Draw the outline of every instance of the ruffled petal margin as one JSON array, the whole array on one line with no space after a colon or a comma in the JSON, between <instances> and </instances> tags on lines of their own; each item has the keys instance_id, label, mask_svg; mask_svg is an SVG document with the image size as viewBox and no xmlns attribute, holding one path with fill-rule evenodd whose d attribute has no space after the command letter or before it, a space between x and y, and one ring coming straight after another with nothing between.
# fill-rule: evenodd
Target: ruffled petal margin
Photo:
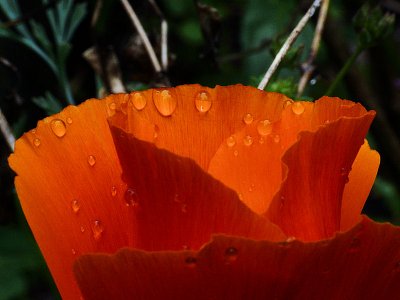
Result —
<instances>
[{"instance_id":1,"label":"ruffled petal margin","mask_svg":"<svg viewBox=\"0 0 400 300\"><path fill-rule=\"evenodd\" d=\"M258 241L226 236L216 236L199 251L157 252L148 252L132 249L123 249L113 255L99 254L84 255L76 260L74 271L85 300L97 299L200 299L365 299L396 299L400 291L400 228L387 224L378 224L364 217L362 221L348 232L337 234L334 238L313 243L304 243L296 240L279 243L264 241Z\"/></svg>"}]
</instances>

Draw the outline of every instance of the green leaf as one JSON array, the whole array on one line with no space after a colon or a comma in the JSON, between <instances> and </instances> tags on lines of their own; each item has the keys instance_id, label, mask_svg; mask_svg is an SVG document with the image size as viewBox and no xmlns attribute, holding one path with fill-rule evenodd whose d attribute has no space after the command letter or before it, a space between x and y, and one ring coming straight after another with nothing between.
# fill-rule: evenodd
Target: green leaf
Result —
<instances>
[{"instance_id":1,"label":"green leaf","mask_svg":"<svg viewBox=\"0 0 400 300\"><path fill-rule=\"evenodd\" d=\"M76 29L83 19L87 12L87 7L86 3L79 3L81 4L76 4L73 9L69 19L70 19L69 24L67 24L66 29L65 36L65 40L68 41L71 39Z\"/></svg>"},{"instance_id":2,"label":"green leaf","mask_svg":"<svg viewBox=\"0 0 400 300\"><path fill-rule=\"evenodd\" d=\"M38 41L42 47L49 55L52 60L54 60L54 55L52 46L50 41L43 26L35 21L32 20L30 23L32 28L33 34Z\"/></svg>"},{"instance_id":3,"label":"green leaf","mask_svg":"<svg viewBox=\"0 0 400 300\"><path fill-rule=\"evenodd\" d=\"M18 4L16 0L1 0L0 3L0 8L10 21L13 21L18 19L21 17L21 13ZM14 27L24 36L28 38L31 36L27 28L23 23L20 23Z\"/></svg>"},{"instance_id":4,"label":"green leaf","mask_svg":"<svg viewBox=\"0 0 400 300\"><path fill-rule=\"evenodd\" d=\"M51 115L57 113L62 109L62 105L61 104L51 93L47 91L44 96L40 97L36 97L31 100L35 103L35 104L41 108L49 115Z\"/></svg>"}]
</instances>

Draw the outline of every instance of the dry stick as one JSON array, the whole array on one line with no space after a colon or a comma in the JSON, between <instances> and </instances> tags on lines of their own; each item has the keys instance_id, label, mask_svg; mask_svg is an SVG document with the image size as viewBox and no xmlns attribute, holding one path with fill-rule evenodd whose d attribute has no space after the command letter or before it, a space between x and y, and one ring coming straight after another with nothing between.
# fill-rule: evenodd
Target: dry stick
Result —
<instances>
[{"instance_id":1,"label":"dry stick","mask_svg":"<svg viewBox=\"0 0 400 300\"><path fill-rule=\"evenodd\" d=\"M283 45L266 73L264 77L258 86L258 89L264 90L270 79L274 73L291 46L296 40L310 18L314 15L315 11L321 4L321 0L315 0L311 6L303 17L291 33Z\"/></svg>"},{"instance_id":2,"label":"dry stick","mask_svg":"<svg viewBox=\"0 0 400 300\"><path fill-rule=\"evenodd\" d=\"M152 63L155 70L158 73L162 71L159 61L151 44L141 23L133 9L129 3L128 0L121 0L122 3L132 22L137 31L143 43Z\"/></svg>"},{"instance_id":3,"label":"dry stick","mask_svg":"<svg viewBox=\"0 0 400 300\"><path fill-rule=\"evenodd\" d=\"M168 24L166 20L164 15L155 1L156 0L148 0L148 1L155 11L161 20L161 63L163 70L163 71L167 71L168 67L168 38L167 40L168 34Z\"/></svg>"},{"instance_id":4,"label":"dry stick","mask_svg":"<svg viewBox=\"0 0 400 300\"><path fill-rule=\"evenodd\" d=\"M310 54L307 61L302 66L304 73L301 78L298 86L297 97L300 97L304 90L310 78L313 71L314 71L315 67L313 63L316 57L320 44L322 34L326 19L329 6L329 0L323 0L323 2L319 14L317 25L315 31L314 37L312 43Z\"/></svg>"},{"instance_id":5,"label":"dry stick","mask_svg":"<svg viewBox=\"0 0 400 300\"><path fill-rule=\"evenodd\" d=\"M5 138L7 143L12 151L14 151L15 138L9 125L4 115L0 108L0 129Z\"/></svg>"}]
</instances>

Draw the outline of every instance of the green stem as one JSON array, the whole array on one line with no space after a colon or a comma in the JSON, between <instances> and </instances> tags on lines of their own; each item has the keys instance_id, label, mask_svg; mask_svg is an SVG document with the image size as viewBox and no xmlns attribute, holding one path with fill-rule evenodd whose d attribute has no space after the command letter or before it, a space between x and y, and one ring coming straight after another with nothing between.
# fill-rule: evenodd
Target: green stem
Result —
<instances>
[{"instance_id":1,"label":"green stem","mask_svg":"<svg viewBox=\"0 0 400 300\"><path fill-rule=\"evenodd\" d=\"M359 45L354 53L353 53L339 72L334 80L331 84L328 89L325 93L326 96L330 96L334 91L339 83L347 73L350 68L361 53L364 49L363 47Z\"/></svg>"}]
</instances>

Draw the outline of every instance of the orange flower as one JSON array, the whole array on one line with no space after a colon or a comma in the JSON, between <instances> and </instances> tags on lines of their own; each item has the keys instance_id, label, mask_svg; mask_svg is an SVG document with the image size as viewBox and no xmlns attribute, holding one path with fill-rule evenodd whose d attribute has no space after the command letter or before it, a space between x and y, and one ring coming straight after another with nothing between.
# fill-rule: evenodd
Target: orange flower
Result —
<instances>
[{"instance_id":1,"label":"orange flower","mask_svg":"<svg viewBox=\"0 0 400 300\"><path fill-rule=\"evenodd\" d=\"M77 107L70 106L58 114L40 121L36 129L27 133L17 141L15 152L8 161L17 174L15 182L24 212L60 291L64 299L79 299L81 292L85 299L386 299L393 299L400 290L400 228L387 224L378 224L360 214L377 172L380 155L370 149L364 138L375 114L350 101L324 97L314 103L293 101L280 94L266 92L240 85L210 89L195 84L168 89L158 89L110 96L102 100L90 100Z\"/></svg>"}]
</instances>

